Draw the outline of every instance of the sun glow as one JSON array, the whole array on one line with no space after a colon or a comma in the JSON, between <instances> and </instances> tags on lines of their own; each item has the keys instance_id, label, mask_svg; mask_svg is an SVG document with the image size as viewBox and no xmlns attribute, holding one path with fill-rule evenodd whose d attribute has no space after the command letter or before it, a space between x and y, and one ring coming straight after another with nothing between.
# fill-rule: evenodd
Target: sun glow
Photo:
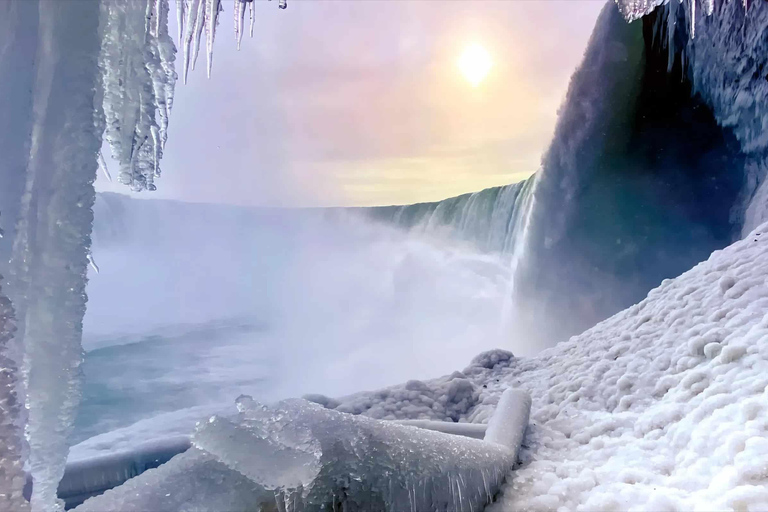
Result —
<instances>
[{"instance_id":1,"label":"sun glow","mask_svg":"<svg viewBox=\"0 0 768 512\"><path fill-rule=\"evenodd\" d=\"M476 88L486 77L493 65L489 53L480 45L476 43L467 46L458 61L458 66L467 81L471 83Z\"/></svg>"}]
</instances>

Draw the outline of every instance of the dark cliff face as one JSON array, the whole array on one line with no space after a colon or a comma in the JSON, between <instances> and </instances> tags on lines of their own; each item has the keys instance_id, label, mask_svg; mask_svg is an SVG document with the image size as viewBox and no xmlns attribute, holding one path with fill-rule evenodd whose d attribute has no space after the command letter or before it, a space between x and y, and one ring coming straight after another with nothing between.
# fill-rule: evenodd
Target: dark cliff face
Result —
<instances>
[{"instance_id":1,"label":"dark cliff face","mask_svg":"<svg viewBox=\"0 0 768 512\"><path fill-rule=\"evenodd\" d=\"M624 28L617 26L600 42L595 36L590 46L613 44L632 58L633 46L642 34L638 73L626 62L624 68L606 60L589 71L591 76L574 77L553 145L545 159L529 243L529 255L523 270L518 302L524 306L518 322L548 345L560 341L641 300L653 288L665 278L675 277L733 241L741 228L732 213L744 183L744 158L731 131L719 127L709 107L695 94L679 53L670 67L668 51L655 29L657 13ZM561 121L585 99L602 103L589 113L606 118L593 123L592 133L572 135ZM563 153L562 147L568 148L570 160L552 157L552 153ZM603 14L615 18L608 23L626 23L616 14ZM598 99L588 93L605 86ZM596 48L587 49L586 64ZM689 37L682 29L674 37Z\"/></svg>"}]
</instances>

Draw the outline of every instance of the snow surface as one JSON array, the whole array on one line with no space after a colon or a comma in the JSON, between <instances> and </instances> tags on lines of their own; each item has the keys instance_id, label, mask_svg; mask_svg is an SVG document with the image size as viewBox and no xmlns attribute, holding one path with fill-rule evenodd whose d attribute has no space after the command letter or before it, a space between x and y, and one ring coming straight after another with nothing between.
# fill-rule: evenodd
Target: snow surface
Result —
<instances>
[{"instance_id":1,"label":"snow surface","mask_svg":"<svg viewBox=\"0 0 768 512\"><path fill-rule=\"evenodd\" d=\"M495 511L556 510L765 510L768 505L768 232L768 222L742 240L719 252L678 278L665 281L644 300L587 331L532 358L518 359L499 351L480 356L462 374L476 394L458 417L459 421L487 422L504 388L513 387L529 390L533 399L531 422L521 455L523 465L512 473L500 501L489 509ZM336 410L353 410L376 417L440 416L425 405L425 397L438 396L453 379L444 378L426 382L411 393L403 386L341 399Z\"/></svg>"}]
</instances>

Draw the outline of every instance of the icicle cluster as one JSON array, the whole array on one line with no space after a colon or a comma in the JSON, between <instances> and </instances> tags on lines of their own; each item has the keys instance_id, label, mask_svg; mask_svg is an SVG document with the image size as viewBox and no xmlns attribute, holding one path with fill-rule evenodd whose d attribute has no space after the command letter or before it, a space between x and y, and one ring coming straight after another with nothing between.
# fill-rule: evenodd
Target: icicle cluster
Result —
<instances>
[{"instance_id":1,"label":"icicle cluster","mask_svg":"<svg viewBox=\"0 0 768 512\"><path fill-rule=\"evenodd\" d=\"M105 136L120 167L118 180L136 190L155 190L154 179L160 175L159 165L167 137L168 125L177 75L174 70L175 49L168 31L169 0L103 0L101 4L101 30L102 45L100 60L104 90L103 106L106 122Z\"/></svg>"},{"instance_id":2,"label":"icicle cluster","mask_svg":"<svg viewBox=\"0 0 768 512\"><path fill-rule=\"evenodd\" d=\"M206 36L207 75L210 79L213 59L213 48L218 24L219 14L223 11L221 0L176 0L178 32L178 40L183 52L183 60L182 71L184 83L186 84L190 67L194 70L199 53L203 30ZM240 48L244 31L244 25L246 5L248 9L250 23L249 30L250 36L253 37L254 21L255 21L254 0L234 0L234 29L238 50ZM279 9L285 9L287 5L287 0L279 0L278 5Z\"/></svg>"},{"instance_id":3,"label":"icicle cluster","mask_svg":"<svg viewBox=\"0 0 768 512\"><path fill-rule=\"evenodd\" d=\"M29 510L29 504L23 495L25 480L22 458L22 438L23 434L17 423L20 411L20 404L16 395L17 385L16 377L18 373L14 362L7 353L7 345L11 341L15 328L13 321L13 310L10 300L3 295L0 286L0 510L23 512Z\"/></svg>"},{"instance_id":4,"label":"icicle cluster","mask_svg":"<svg viewBox=\"0 0 768 512\"><path fill-rule=\"evenodd\" d=\"M690 14L689 18L691 21L691 36L695 35L696 4L698 3L703 7L704 11L708 16L712 14L714 10L714 0L615 0L622 14L630 22L640 18L650 13L659 6L665 4L685 4ZM742 0L746 7L748 0Z\"/></svg>"},{"instance_id":5,"label":"icicle cluster","mask_svg":"<svg viewBox=\"0 0 768 512\"><path fill-rule=\"evenodd\" d=\"M763 32L768 23L768 3L745 0L725 0L717 3L713 0L616 0L621 12L629 22L659 9L654 28L654 43L659 44L667 50L670 69L679 64L692 83L695 93L701 96L710 107L719 124L732 130L748 160L744 170L747 182L742 194L746 199L743 232L744 236L768 218L768 102L768 76L764 60L757 57L768 53L768 41ZM735 210L735 215L743 214Z\"/></svg>"}]
</instances>

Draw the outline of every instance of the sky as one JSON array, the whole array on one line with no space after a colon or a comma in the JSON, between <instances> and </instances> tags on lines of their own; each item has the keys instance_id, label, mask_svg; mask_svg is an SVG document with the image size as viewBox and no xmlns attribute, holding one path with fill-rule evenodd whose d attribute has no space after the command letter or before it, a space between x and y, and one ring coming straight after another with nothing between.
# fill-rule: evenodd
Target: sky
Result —
<instances>
[{"instance_id":1,"label":"sky","mask_svg":"<svg viewBox=\"0 0 768 512\"><path fill-rule=\"evenodd\" d=\"M139 197L258 206L340 206L402 204L436 200L524 179L538 169L541 156L550 141L570 77L580 61L604 0L288 0L287 10L277 9L277 2L257 2L254 38L245 37L238 52L232 27L232 4L225 0L214 51L213 73L209 80L205 73L204 51L187 84L178 81L158 192L140 192ZM493 65L485 79L475 87L461 74L457 61L469 45L481 45L487 52ZM128 188L99 176L96 189L128 193ZM171 1L173 31L175 35L175 5Z\"/></svg>"}]
</instances>

